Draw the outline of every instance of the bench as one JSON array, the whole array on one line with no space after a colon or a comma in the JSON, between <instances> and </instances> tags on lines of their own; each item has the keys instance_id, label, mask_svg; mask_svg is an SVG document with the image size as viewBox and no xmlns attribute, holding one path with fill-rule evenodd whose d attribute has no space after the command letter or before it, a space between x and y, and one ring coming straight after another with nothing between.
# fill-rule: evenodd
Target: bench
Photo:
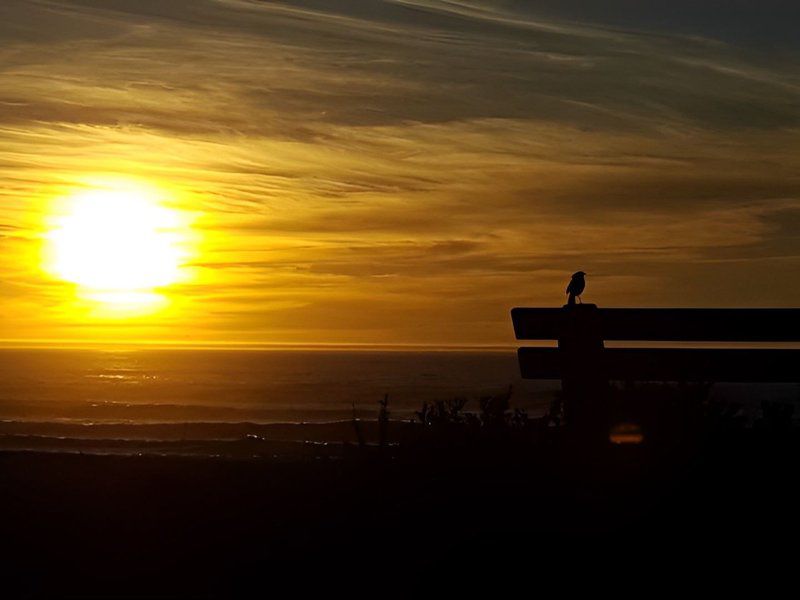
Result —
<instances>
[{"instance_id":1,"label":"bench","mask_svg":"<svg viewBox=\"0 0 800 600\"><path fill-rule=\"evenodd\" d=\"M692 382L800 382L800 349L775 348L775 342L800 342L800 309L624 308L601 309L592 304L579 304L560 308L515 308L510 312L517 340L558 341L558 347L520 347L518 353L521 376L527 379L561 379L565 404L586 404L588 398L601 396L609 381ZM729 346L720 347L605 347L605 341L704 343ZM751 347L770 342L773 347Z\"/></svg>"}]
</instances>

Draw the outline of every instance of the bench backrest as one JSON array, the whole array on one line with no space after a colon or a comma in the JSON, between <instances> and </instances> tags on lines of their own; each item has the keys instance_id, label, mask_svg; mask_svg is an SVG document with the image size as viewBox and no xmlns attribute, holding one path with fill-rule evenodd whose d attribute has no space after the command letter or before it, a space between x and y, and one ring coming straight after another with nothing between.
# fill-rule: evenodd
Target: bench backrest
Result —
<instances>
[{"instance_id":1,"label":"bench backrest","mask_svg":"<svg viewBox=\"0 0 800 600\"><path fill-rule=\"evenodd\" d=\"M683 342L800 342L800 309L675 309L623 308L599 309L590 304L576 307L552 308L516 308L511 311L516 337L520 340L562 340L565 335L575 335L574 327L577 316L584 324L588 315L592 324L592 335L598 335L604 340ZM609 379L620 380L761 382L800 382L800 349L785 348L638 348L607 348L602 351L602 369ZM560 379L565 370L565 353L556 348L523 347L518 350L522 377L533 379Z\"/></svg>"}]
</instances>

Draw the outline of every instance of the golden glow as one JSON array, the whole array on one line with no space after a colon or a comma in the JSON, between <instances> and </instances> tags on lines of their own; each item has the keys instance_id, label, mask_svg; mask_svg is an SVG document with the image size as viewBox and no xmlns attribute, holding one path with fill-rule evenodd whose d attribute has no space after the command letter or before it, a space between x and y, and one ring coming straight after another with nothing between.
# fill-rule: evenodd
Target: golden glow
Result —
<instances>
[{"instance_id":1,"label":"golden glow","mask_svg":"<svg viewBox=\"0 0 800 600\"><path fill-rule=\"evenodd\" d=\"M151 312L165 305L165 298L157 291L184 279L183 267L188 256L186 246L188 227L177 210L165 206L157 190L129 182L113 182L71 195L58 202L47 235L48 243L47 270L57 278L76 285L80 298L104 306L103 312Z\"/></svg>"},{"instance_id":2,"label":"golden glow","mask_svg":"<svg viewBox=\"0 0 800 600\"><path fill-rule=\"evenodd\" d=\"M644 436L640 426L634 423L625 422L614 425L611 429L609 435L609 441L613 444L618 445L635 444L633 445L641 444L644 440Z\"/></svg>"},{"instance_id":3,"label":"golden glow","mask_svg":"<svg viewBox=\"0 0 800 600\"><path fill-rule=\"evenodd\" d=\"M608 23L570 22L511 7L528 3L413 2L438 7L410 21L395 11L362 11L357 2L261 3L170 0L168 21L147 2L128 0L109 2L1 2L3 42L0 58L0 338L18 340L172 342L510 346L508 306L560 306L569 274L581 268L592 273L585 299L601 306L800 305L796 224L800 210L800 136L796 61L728 43L646 30L609 31ZM100 262L75 231L78 198L86 194L143 195L191 225L155 226L151 254L173 256L155 264L114 244L124 260ZM164 242L164 235L190 236L187 244ZM434 46L437 58L410 70ZM669 79L652 78L668 64ZM224 35L208 35L224 22Z\"/></svg>"}]
</instances>

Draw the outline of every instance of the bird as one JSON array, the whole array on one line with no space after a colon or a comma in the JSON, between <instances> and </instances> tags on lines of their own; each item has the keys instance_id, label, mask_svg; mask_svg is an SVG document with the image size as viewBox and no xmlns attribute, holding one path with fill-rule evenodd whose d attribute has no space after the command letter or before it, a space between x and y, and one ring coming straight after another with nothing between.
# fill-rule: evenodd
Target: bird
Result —
<instances>
[{"instance_id":1,"label":"bird","mask_svg":"<svg viewBox=\"0 0 800 600\"><path fill-rule=\"evenodd\" d=\"M586 285L585 278L586 273L582 271L578 271L572 275L571 280L566 289L566 294L568 294L568 300L567 304L571 306L575 304L575 298L577 297L579 302L581 302L580 297L584 290Z\"/></svg>"}]
</instances>

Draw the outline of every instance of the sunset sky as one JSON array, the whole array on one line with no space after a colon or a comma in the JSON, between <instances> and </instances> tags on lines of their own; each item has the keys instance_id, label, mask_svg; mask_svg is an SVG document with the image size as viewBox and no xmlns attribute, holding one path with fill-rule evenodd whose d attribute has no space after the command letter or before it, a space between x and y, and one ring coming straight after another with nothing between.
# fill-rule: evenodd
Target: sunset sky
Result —
<instances>
[{"instance_id":1,"label":"sunset sky","mask_svg":"<svg viewBox=\"0 0 800 600\"><path fill-rule=\"evenodd\" d=\"M585 301L605 306L796 306L800 304L800 47L796 1L607 0L452 1L306 0L275 2L244 0L0 0L0 338L8 344L34 340L81 342L96 340L207 343L511 344L510 306L561 306L569 274L580 269L589 272ZM158 235L125 260L103 246L124 244L124 235L112 226L102 235L104 219L129 224L134 232L157 228ZM85 267L106 256L112 265Z\"/></svg>"}]
</instances>

